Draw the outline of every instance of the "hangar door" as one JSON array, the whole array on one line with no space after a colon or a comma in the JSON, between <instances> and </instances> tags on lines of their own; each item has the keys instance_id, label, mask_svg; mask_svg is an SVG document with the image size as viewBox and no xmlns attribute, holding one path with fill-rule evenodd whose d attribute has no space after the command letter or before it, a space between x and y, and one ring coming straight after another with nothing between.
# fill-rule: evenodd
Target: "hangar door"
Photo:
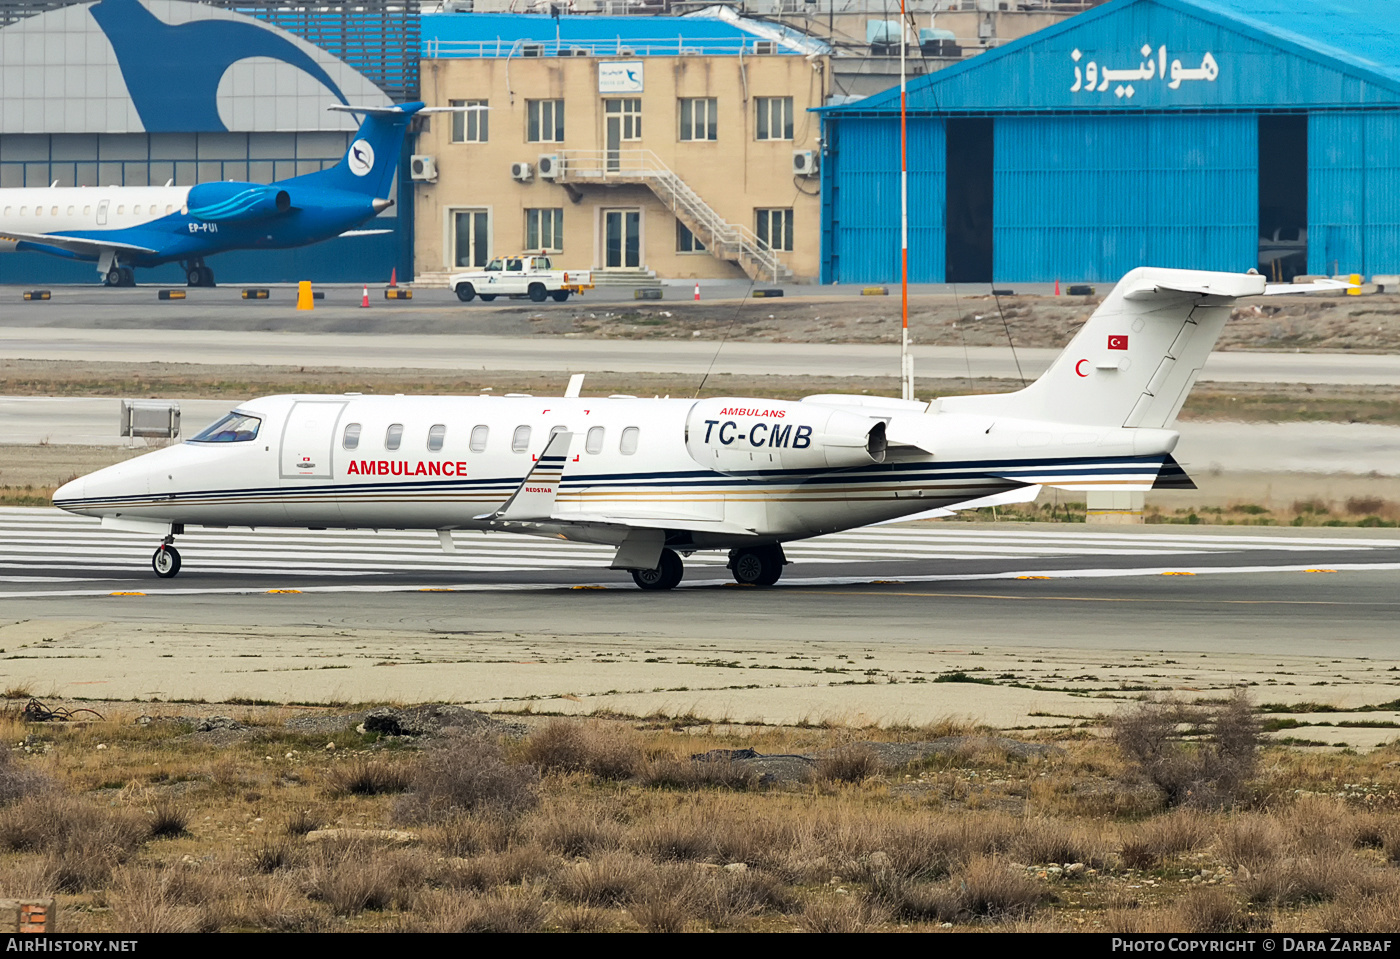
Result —
<instances>
[{"instance_id":1,"label":"hangar door","mask_svg":"<svg viewBox=\"0 0 1400 959\"><path fill-rule=\"evenodd\" d=\"M828 149L823 164L823 282L854 283L898 283L901 275L900 252L900 132L898 116L875 118L844 118L827 124ZM944 121L925 117L908 120L909 280L920 283L943 283L945 244L944 226L945 176Z\"/></svg>"},{"instance_id":2,"label":"hangar door","mask_svg":"<svg viewBox=\"0 0 1400 959\"><path fill-rule=\"evenodd\" d=\"M1309 116L1309 205L1308 272L1326 275L1360 273L1367 275L1400 273L1400 113L1392 112L1319 114Z\"/></svg>"},{"instance_id":3,"label":"hangar door","mask_svg":"<svg viewBox=\"0 0 1400 959\"><path fill-rule=\"evenodd\" d=\"M995 121L993 227L994 279L1000 282L1052 282L1056 279L1113 282L1137 266L1243 271L1256 265L1258 253L1258 121L1253 114L1185 115L998 117Z\"/></svg>"}]
</instances>

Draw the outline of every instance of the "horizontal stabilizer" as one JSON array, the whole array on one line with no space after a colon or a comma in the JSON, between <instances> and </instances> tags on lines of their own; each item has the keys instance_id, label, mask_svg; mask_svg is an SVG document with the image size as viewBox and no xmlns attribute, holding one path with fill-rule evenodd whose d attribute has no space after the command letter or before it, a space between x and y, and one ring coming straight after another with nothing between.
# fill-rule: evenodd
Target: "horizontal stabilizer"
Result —
<instances>
[{"instance_id":1,"label":"horizontal stabilizer","mask_svg":"<svg viewBox=\"0 0 1400 959\"><path fill-rule=\"evenodd\" d=\"M369 229L367 230L352 230L346 231L338 235L340 238L349 238L387 234L395 231L387 229Z\"/></svg>"},{"instance_id":2,"label":"horizontal stabilizer","mask_svg":"<svg viewBox=\"0 0 1400 959\"><path fill-rule=\"evenodd\" d=\"M949 517L960 511L1031 502L1037 499L1042 489L1041 485L1030 485L966 501L947 507L937 508L876 523L869 525L878 526L919 520Z\"/></svg>"},{"instance_id":3,"label":"horizontal stabilizer","mask_svg":"<svg viewBox=\"0 0 1400 959\"><path fill-rule=\"evenodd\" d=\"M1264 290L1264 295L1278 295L1301 294L1321 292L1332 292L1348 289L1353 286L1348 282L1324 278L1320 278L1304 284L1267 284Z\"/></svg>"},{"instance_id":4,"label":"horizontal stabilizer","mask_svg":"<svg viewBox=\"0 0 1400 959\"><path fill-rule=\"evenodd\" d=\"M1197 485L1170 454L1165 459L1157 478L1152 487L1153 490L1172 489L1198 489Z\"/></svg>"},{"instance_id":5,"label":"horizontal stabilizer","mask_svg":"<svg viewBox=\"0 0 1400 959\"><path fill-rule=\"evenodd\" d=\"M1093 491L1108 490L1130 492L1143 492L1152 489L1163 467L1163 453L1150 456L1096 460L1064 461L1022 466L1008 466L998 470L988 470L989 475L1022 483L1048 486L1068 491Z\"/></svg>"}]
</instances>

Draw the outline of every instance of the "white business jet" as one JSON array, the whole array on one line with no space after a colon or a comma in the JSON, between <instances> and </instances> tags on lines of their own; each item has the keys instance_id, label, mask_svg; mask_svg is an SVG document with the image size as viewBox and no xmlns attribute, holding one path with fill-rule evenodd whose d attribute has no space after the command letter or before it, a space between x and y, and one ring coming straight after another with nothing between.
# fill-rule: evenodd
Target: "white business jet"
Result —
<instances>
[{"instance_id":1,"label":"white business jet","mask_svg":"<svg viewBox=\"0 0 1400 959\"><path fill-rule=\"evenodd\" d=\"M701 550L728 550L734 578L744 584L773 585L786 564L782 543L896 519L1034 498L1040 489L1141 491L1192 484L1171 456L1180 434L1170 429L1238 297L1346 287L1341 282L1268 286L1261 275L1139 268L1123 278L1043 376L1020 392L916 401L849 395L820 395L793 402L746 398L677 399L584 398L576 375L564 397L289 395L253 399L180 446L162 449L77 479L55 492L55 506L101 519L103 527L149 533L160 543L151 560L157 576L174 577L181 567L173 539L189 526L432 529L450 552L453 530L494 530L616 546L611 568L628 570L643 590L670 590L683 579L682 556Z\"/></svg>"}]
</instances>

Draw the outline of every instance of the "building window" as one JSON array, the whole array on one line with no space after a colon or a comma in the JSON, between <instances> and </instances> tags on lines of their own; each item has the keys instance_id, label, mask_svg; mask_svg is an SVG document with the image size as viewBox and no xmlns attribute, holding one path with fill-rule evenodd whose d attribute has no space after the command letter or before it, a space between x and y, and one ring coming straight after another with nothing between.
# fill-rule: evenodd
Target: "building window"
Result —
<instances>
[{"instance_id":1,"label":"building window","mask_svg":"<svg viewBox=\"0 0 1400 959\"><path fill-rule=\"evenodd\" d=\"M625 98L605 100L605 114L609 123L608 132L611 141L614 123L618 124L617 130L619 140L639 140L641 136L641 98Z\"/></svg>"},{"instance_id":2,"label":"building window","mask_svg":"<svg viewBox=\"0 0 1400 959\"><path fill-rule=\"evenodd\" d=\"M717 141L717 98L686 98L680 100L680 129L679 140L684 141Z\"/></svg>"},{"instance_id":3,"label":"building window","mask_svg":"<svg viewBox=\"0 0 1400 959\"><path fill-rule=\"evenodd\" d=\"M756 140L793 140L793 97L756 97L755 101L756 109Z\"/></svg>"},{"instance_id":4,"label":"building window","mask_svg":"<svg viewBox=\"0 0 1400 959\"><path fill-rule=\"evenodd\" d=\"M695 253L706 252L706 249L690 229L678 220L676 224L676 252L681 253Z\"/></svg>"},{"instance_id":5,"label":"building window","mask_svg":"<svg viewBox=\"0 0 1400 959\"><path fill-rule=\"evenodd\" d=\"M532 142L562 142L564 138L564 102L561 98L549 100L527 100L527 141Z\"/></svg>"},{"instance_id":6,"label":"building window","mask_svg":"<svg viewBox=\"0 0 1400 959\"><path fill-rule=\"evenodd\" d=\"M484 109L466 112L456 112L452 114L452 143L472 142L488 142L488 114ZM488 101L481 99L471 100L451 100L450 105L456 107L488 107Z\"/></svg>"},{"instance_id":7,"label":"building window","mask_svg":"<svg viewBox=\"0 0 1400 959\"><path fill-rule=\"evenodd\" d=\"M774 251L793 251L793 209L756 209L756 231L758 238Z\"/></svg>"},{"instance_id":8,"label":"building window","mask_svg":"<svg viewBox=\"0 0 1400 959\"><path fill-rule=\"evenodd\" d=\"M532 251L562 251L562 228L563 208L547 208L545 209L526 209L526 230L525 249Z\"/></svg>"}]
</instances>

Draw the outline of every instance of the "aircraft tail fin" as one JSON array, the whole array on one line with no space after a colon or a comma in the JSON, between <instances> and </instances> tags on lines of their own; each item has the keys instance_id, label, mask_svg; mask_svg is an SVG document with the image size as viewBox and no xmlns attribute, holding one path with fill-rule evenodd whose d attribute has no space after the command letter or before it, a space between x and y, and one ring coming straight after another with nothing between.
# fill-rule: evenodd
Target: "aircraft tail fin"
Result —
<instances>
[{"instance_id":1,"label":"aircraft tail fin","mask_svg":"<svg viewBox=\"0 0 1400 959\"><path fill-rule=\"evenodd\" d=\"M1105 427L1167 428L1172 424L1221 332L1236 298L1265 294L1265 278L1261 275L1147 268L1137 268L1125 275L1041 378L1020 391L1004 394L943 398L940 410Z\"/></svg>"},{"instance_id":2,"label":"aircraft tail fin","mask_svg":"<svg viewBox=\"0 0 1400 959\"><path fill-rule=\"evenodd\" d=\"M362 122L340 162L329 169L296 177L289 181L346 192L366 194L374 198L388 198L392 190L393 178L399 161L404 138L410 121L425 105L419 101L390 107L357 108L336 106L331 109L364 114Z\"/></svg>"}]
</instances>

